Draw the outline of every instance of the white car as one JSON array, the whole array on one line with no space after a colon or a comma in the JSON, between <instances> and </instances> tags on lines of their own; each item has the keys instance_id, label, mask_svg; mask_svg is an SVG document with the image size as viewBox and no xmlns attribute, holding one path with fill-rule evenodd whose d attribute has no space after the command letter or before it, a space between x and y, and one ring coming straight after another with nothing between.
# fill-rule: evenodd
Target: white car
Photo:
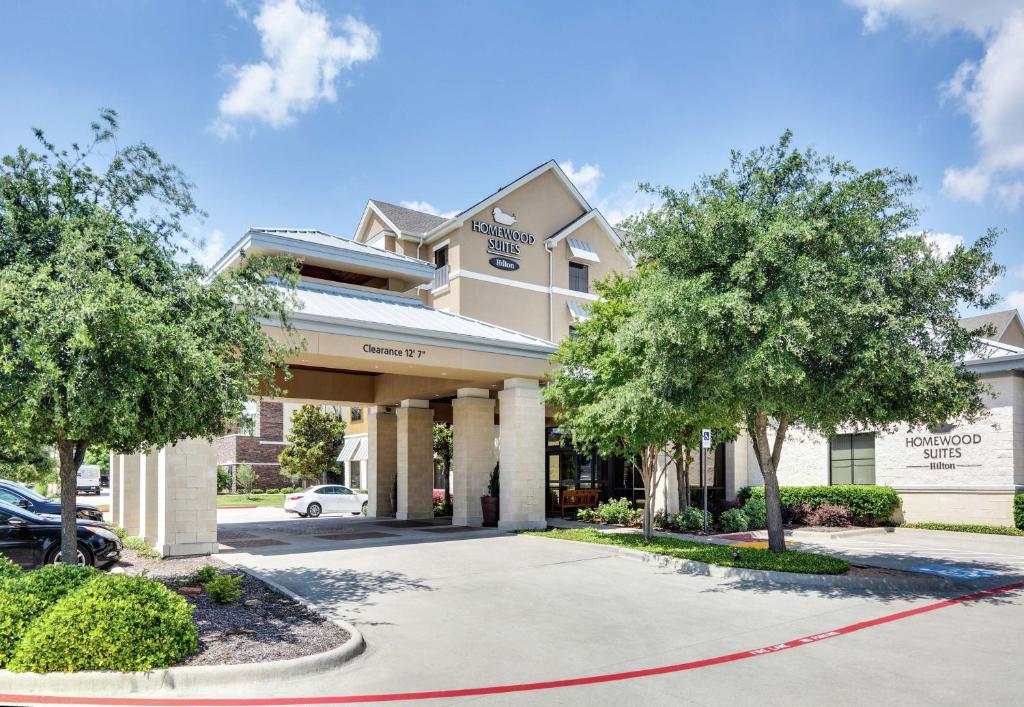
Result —
<instances>
[{"instance_id":1,"label":"white car","mask_svg":"<svg viewBox=\"0 0 1024 707\"><path fill-rule=\"evenodd\" d=\"M287 495L284 502L284 511L291 513L295 513L302 517L310 517L315 518L324 513L349 513L354 515L365 514L368 506L368 495L363 493L357 493L347 487L339 485L316 485L299 492L293 493Z\"/></svg>"}]
</instances>

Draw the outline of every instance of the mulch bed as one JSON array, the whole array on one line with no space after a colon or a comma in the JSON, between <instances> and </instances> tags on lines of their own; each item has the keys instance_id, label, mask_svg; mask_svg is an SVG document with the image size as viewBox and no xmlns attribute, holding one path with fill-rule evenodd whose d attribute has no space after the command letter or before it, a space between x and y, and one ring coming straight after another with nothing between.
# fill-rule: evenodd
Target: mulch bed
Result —
<instances>
[{"instance_id":1,"label":"mulch bed","mask_svg":"<svg viewBox=\"0 0 1024 707\"><path fill-rule=\"evenodd\" d=\"M161 560L145 558L127 548L115 570L131 575L144 575L162 581L173 590L178 591L194 609L194 617L199 633L198 651L178 665L218 665L262 662L295 658L325 652L348 641L349 633L250 575L244 574L241 597L232 604L216 604L202 591L194 594L193 574L204 565L214 565L221 574L242 572L212 557L190 557Z\"/></svg>"}]
</instances>

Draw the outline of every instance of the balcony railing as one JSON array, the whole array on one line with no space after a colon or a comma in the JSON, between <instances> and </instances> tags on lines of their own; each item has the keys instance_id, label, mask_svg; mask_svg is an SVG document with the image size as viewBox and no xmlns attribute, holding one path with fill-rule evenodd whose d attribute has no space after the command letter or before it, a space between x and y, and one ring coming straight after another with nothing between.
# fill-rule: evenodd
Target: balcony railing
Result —
<instances>
[{"instance_id":1,"label":"balcony railing","mask_svg":"<svg viewBox=\"0 0 1024 707\"><path fill-rule=\"evenodd\" d=\"M432 288L434 290L448 286L449 282L449 267L447 264L436 268L434 272Z\"/></svg>"}]
</instances>

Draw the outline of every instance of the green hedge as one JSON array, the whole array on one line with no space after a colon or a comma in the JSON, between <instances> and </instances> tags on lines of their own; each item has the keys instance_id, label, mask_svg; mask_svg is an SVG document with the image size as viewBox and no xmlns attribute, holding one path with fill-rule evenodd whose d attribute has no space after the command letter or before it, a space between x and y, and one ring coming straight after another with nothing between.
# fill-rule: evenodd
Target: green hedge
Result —
<instances>
[{"instance_id":1,"label":"green hedge","mask_svg":"<svg viewBox=\"0 0 1024 707\"><path fill-rule=\"evenodd\" d=\"M784 486L780 488L780 499L783 507L795 506L800 503L806 503L814 508L825 505L842 506L848 509L859 519L887 519L900 507L900 497L892 488L883 486L836 485L834 486ZM752 499L764 500L764 487L745 487L738 493L738 499L742 502Z\"/></svg>"},{"instance_id":2,"label":"green hedge","mask_svg":"<svg viewBox=\"0 0 1024 707\"><path fill-rule=\"evenodd\" d=\"M1013 511L1015 527L1020 530L1024 530L1024 494L1019 494L1014 497L1014 506Z\"/></svg>"},{"instance_id":3,"label":"green hedge","mask_svg":"<svg viewBox=\"0 0 1024 707\"><path fill-rule=\"evenodd\" d=\"M43 615L31 624L18 644L8 666L11 670L36 672L96 670L141 671L166 667L178 662L197 648L197 629L192 617L193 610L184 599L157 581L141 577L104 575L60 599Z\"/></svg>"},{"instance_id":4,"label":"green hedge","mask_svg":"<svg viewBox=\"0 0 1024 707\"><path fill-rule=\"evenodd\" d=\"M0 666L5 666L14 654L20 642L32 623L60 600L99 575L96 569L60 564L55 564L5 579L0 584Z\"/></svg>"}]
</instances>

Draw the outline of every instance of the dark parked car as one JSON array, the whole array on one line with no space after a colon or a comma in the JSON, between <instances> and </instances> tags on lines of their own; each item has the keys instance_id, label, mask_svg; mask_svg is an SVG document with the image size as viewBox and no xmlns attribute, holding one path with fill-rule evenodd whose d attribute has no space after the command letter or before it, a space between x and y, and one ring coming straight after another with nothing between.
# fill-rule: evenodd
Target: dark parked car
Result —
<instances>
[{"instance_id":1,"label":"dark parked car","mask_svg":"<svg viewBox=\"0 0 1024 707\"><path fill-rule=\"evenodd\" d=\"M36 514L14 505L0 501L0 555L27 569L31 569L60 561L61 529L59 517ZM92 520L78 519L77 524L78 564L92 566L104 566L117 561L120 557L122 545L114 531L106 524Z\"/></svg>"},{"instance_id":2,"label":"dark parked car","mask_svg":"<svg viewBox=\"0 0 1024 707\"><path fill-rule=\"evenodd\" d=\"M0 501L9 503L36 514L51 514L59 516L61 505L58 500L48 499L30 489L11 481L0 480ZM102 512L96 506L85 504L77 504L77 514L79 518L102 522L104 520Z\"/></svg>"}]
</instances>

